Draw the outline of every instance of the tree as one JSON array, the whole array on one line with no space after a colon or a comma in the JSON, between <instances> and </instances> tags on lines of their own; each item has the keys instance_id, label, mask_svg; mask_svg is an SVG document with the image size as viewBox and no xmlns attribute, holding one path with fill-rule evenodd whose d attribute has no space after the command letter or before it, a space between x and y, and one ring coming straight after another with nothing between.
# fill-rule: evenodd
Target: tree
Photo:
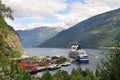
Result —
<instances>
[{"instance_id":1,"label":"tree","mask_svg":"<svg viewBox=\"0 0 120 80\"><path fill-rule=\"evenodd\" d=\"M47 70L43 75L40 80L53 80L53 78L50 72Z\"/></svg>"},{"instance_id":2,"label":"tree","mask_svg":"<svg viewBox=\"0 0 120 80\"><path fill-rule=\"evenodd\" d=\"M11 8L10 8L4 4L3 5L2 0L0 0L0 16L2 17L6 17L12 20L14 20L13 15L12 17L12 12Z\"/></svg>"},{"instance_id":3,"label":"tree","mask_svg":"<svg viewBox=\"0 0 120 80\"><path fill-rule=\"evenodd\" d=\"M8 34L7 32L9 32L9 28L7 24L4 19L6 17L13 20L14 19L12 15L12 10L4 4L3 5L2 0L0 0L0 80L31 80L31 76L28 72L24 70L19 67L17 61L15 61L11 60L9 56L6 56L6 53L11 50L12 53L13 52L13 54L12 56L15 57L19 55L15 55L18 53L14 51L14 52L12 51L12 47L10 50L9 47L9 46L7 42L6 41Z\"/></svg>"},{"instance_id":4,"label":"tree","mask_svg":"<svg viewBox=\"0 0 120 80\"><path fill-rule=\"evenodd\" d=\"M71 80L84 80L82 75L80 71L78 70L73 69L71 75Z\"/></svg>"},{"instance_id":5,"label":"tree","mask_svg":"<svg viewBox=\"0 0 120 80\"><path fill-rule=\"evenodd\" d=\"M119 77L120 73L120 47L116 47L115 49L110 50L109 54L108 54L104 60L102 62L100 66L99 73L99 80L120 80L120 75Z\"/></svg>"},{"instance_id":6,"label":"tree","mask_svg":"<svg viewBox=\"0 0 120 80\"><path fill-rule=\"evenodd\" d=\"M55 73L54 78L54 80L70 80L70 78L68 74L69 73L63 70L59 70Z\"/></svg>"},{"instance_id":7,"label":"tree","mask_svg":"<svg viewBox=\"0 0 120 80\"><path fill-rule=\"evenodd\" d=\"M8 26L4 19L6 17L12 20L14 19L12 15L12 11L9 7L2 3L2 0L0 0L0 39L1 37L2 41L0 41L0 48L2 48L3 49L4 48L4 51L3 53L5 53L5 51L7 52L7 50L5 50L6 49L8 48L6 48L7 46L6 47L7 43L5 41L5 40L8 34L6 30L7 25Z\"/></svg>"},{"instance_id":8,"label":"tree","mask_svg":"<svg viewBox=\"0 0 120 80\"><path fill-rule=\"evenodd\" d=\"M31 75L27 73L29 72L25 71L18 66L16 61L8 61L7 57L6 60L3 61L6 62L1 64L3 65L0 65L1 68L0 73L0 80L31 80Z\"/></svg>"}]
</instances>

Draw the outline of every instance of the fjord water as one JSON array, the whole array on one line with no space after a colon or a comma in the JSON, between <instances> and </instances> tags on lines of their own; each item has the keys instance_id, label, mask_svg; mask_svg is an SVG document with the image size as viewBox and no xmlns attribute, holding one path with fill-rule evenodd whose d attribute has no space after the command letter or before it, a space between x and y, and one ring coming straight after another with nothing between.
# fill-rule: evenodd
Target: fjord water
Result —
<instances>
[{"instance_id":1,"label":"fjord water","mask_svg":"<svg viewBox=\"0 0 120 80\"><path fill-rule=\"evenodd\" d=\"M105 56L106 52L105 50L97 49L82 49L86 51L88 55L90 60L89 64L80 64L79 62L75 62L70 65L71 66L62 67L61 70L64 70L68 72L68 73L72 73L71 72L74 67L75 69L79 67L83 68L81 69L86 69L87 68L94 72L96 69L97 65L100 61ZM64 56L68 57L68 54L70 49L58 48L26 48L27 53L26 51L25 55L32 56ZM36 74L40 76L41 74L41 73L40 71L39 73ZM54 72L56 71L51 71Z\"/></svg>"}]
</instances>

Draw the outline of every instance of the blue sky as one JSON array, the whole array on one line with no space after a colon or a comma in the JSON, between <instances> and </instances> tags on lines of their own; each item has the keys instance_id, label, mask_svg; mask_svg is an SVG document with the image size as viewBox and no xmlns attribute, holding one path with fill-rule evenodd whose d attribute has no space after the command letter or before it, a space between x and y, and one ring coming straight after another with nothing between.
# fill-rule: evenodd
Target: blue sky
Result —
<instances>
[{"instance_id":1,"label":"blue sky","mask_svg":"<svg viewBox=\"0 0 120 80\"><path fill-rule=\"evenodd\" d=\"M66 2L68 3L77 2L85 3L85 0L67 0Z\"/></svg>"},{"instance_id":2,"label":"blue sky","mask_svg":"<svg viewBox=\"0 0 120 80\"><path fill-rule=\"evenodd\" d=\"M120 1L118 0L3 0L6 5L10 7L13 11L13 13L15 20L13 21L6 19L7 23L12 26L13 26L14 29L19 30L31 29L37 27L45 26L54 27L62 27L67 28L71 27L76 24L86 19L95 15L103 13L111 10L116 9L120 7Z\"/></svg>"}]
</instances>

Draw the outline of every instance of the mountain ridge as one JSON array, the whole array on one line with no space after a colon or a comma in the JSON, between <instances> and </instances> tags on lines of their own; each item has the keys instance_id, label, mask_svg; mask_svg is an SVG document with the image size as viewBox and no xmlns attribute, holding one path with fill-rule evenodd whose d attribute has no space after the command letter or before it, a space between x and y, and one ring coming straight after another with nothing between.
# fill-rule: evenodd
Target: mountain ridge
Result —
<instances>
[{"instance_id":1,"label":"mountain ridge","mask_svg":"<svg viewBox=\"0 0 120 80\"><path fill-rule=\"evenodd\" d=\"M112 39L109 34L109 38L108 36L107 38L107 34L110 32L106 33L107 32L103 32L106 27L106 31L107 29L110 30L109 28L115 29L111 27L113 26L117 26L114 28L119 29L120 27L119 21L120 17L119 19L120 15L120 8L115 10L114 10L107 12L106 12L102 14L97 15L87 19L75 25L74 26L59 33L54 37L48 40L40 45L38 46L41 47L69 47L74 43L80 43L83 47L99 47L104 46L102 47L108 46L106 47L111 46L113 45L113 41L112 44L109 45L107 42L104 44L103 43L104 43L105 40ZM99 34L94 32L97 30L98 32L99 32ZM104 37L99 36L102 35L104 35L105 36ZM101 31L100 33L99 31L98 30L102 30ZM117 31L117 35L118 33L120 31ZM101 40L103 38L104 41L102 41ZM100 43L97 41L101 41L101 42L101 43ZM100 40L97 40L97 38L100 39ZM114 37L116 35L115 33ZM102 42L103 46L102 44L101 46L101 44ZM91 44L90 42L91 39ZM106 35L105 35L104 34L106 34ZM93 43L93 46L92 45Z\"/></svg>"},{"instance_id":2,"label":"mountain ridge","mask_svg":"<svg viewBox=\"0 0 120 80\"><path fill-rule=\"evenodd\" d=\"M54 36L59 32L63 30L64 28L59 27L53 28L45 26L41 26L43 27L39 27L27 30L19 30L17 31L20 36L22 40L23 46L26 47L36 47L41 43Z\"/></svg>"}]
</instances>

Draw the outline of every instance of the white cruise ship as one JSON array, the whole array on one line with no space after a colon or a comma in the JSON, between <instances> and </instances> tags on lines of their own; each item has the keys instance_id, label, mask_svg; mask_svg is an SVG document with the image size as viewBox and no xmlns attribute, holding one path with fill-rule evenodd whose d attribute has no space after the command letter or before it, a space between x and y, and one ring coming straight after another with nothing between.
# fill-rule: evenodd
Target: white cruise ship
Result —
<instances>
[{"instance_id":1,"label":"white cruise ship","mask_svg":"<svg viewBox=\"0 0 120 80\"><path fill-rule=\"evenodd\" d=\"M86 52L86 51L81 49L80 46L75 46L73 45L71 50L69 52L69 57L74 59L80 62L81 63L89 63L89 58Z\"/></svg>"}]
</instances>

